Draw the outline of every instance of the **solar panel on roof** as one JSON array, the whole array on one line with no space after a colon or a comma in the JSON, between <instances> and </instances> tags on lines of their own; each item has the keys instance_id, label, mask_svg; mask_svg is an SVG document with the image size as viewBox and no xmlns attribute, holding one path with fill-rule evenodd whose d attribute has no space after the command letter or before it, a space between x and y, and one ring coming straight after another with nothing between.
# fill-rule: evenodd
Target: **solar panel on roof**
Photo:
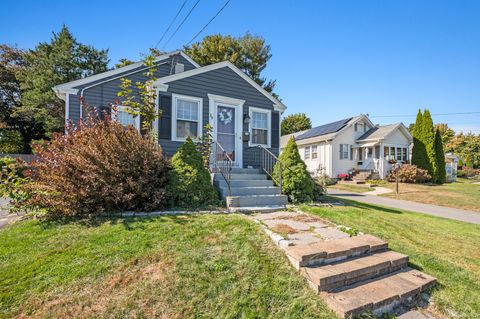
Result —
<instances>
[{"instance_id":1,"label":"solar panel on roof","mask_svg":"<svg viewBox=\"0 0 480 319\"><path fill-rule=\"evenodd\" d=\"M337 132L347 125L347 123L353 118L349 118L347 119L346 119L330 123L313 128L302 134L297 137L296 136L296 140L300 140L304 139L323 135Z\"/></svg>"}]
</instances>

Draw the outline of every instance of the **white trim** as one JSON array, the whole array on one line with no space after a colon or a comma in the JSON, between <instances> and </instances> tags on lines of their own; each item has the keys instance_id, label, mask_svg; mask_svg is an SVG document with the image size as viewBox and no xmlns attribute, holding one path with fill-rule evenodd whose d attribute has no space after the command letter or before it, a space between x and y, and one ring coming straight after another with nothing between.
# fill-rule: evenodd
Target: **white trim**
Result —
<instances>
[{"instance_id":1,"label":"white trim","mask_svg":"<svg viewBox=\"0 0 480 319\"><path fill-rule=\"evenodd\" d=\"M202 121L203 115L203 98L191 96L176 94L172 94L172 124L171 131L172 141L185 141L187 138L178 138L176 132L177 134L177 101L178 99L196 102L198 106L197 134L198 136L192 140L198 141L202 135L203 129L203 125Z\"/></svg>"},{"instance_id":2,"label":"white trim","mask_svg":"<svg viewBox=\"0 0 480 319\"><path fill-rule=\"evenodd\" d=\"M260 144L254 143L252 142L253 134L253 122L251 119L249 126L249 130L250 136L249 145L250 147L259 146L263 146L267 148L271 148L271 130L272 132L271 125L271 110L254 107L250 107L249 110L249 115L252 120L253 118L252 113L254 112L259 113L263 113L267 114L267 144Z\"/></svg>"},{"instance_id":3,"label":"white trim","mask_svg":"<svg viewBox=\"0 0 480 319\"><path fill-rule=\"evenodd\" d=\"M53 89L57 94L66 92L74 87L79 86L96 81L109 77L133 70L144 65L145 64L141 61L126 66L96 74L80 79L61 84L53 87ZM157 62L170 58L172 55L179 54L197 68L201 67L187 55L182 51L175 51L160 56L154 61Z\"/></svg>"},{"instance_id":4,"label":"white trim","mask_svg":"<svg viewBox=\"0 0 480 319\"><path fill-rule=\"evenodd\" d=\"M66 133L66 128L68 123L69 117L69 103L70 97L69 99L69 94L66 94L65 99L65 124L64 128Z\"/></svg>"},{"instance_id":5,"label":"white trim","mask_svg":"<svg viewBox=\"0 0 480 319\"><path fill-rule=\"evenodd\" d=\"M125 110L130 108L131 107L120 105L116 105L117 109L117 112L112 113L113 116L112 117L113 120L118 121L118 111L122 111L125 112ZM140 116L138 115L136 116L134 116L135 123L135 127L140 133L141 125L140 120ZM127 114L131 115L130 113Z\"/></svg>"},{"instance_id":6,"label":"white trim","mask_svg":"<svg viewBox=\"0 0 480 319\"><path fill-rule=\"evenodd\" d=\"M217 95L212 94L208 94L209 100L209 122L213 128L213 137L214 141L217 141L217 107L219 103L221 106L232 107L235 109L235 115L236 119L235 124L235 164L239 167L243 167L243 106L246 101L238 99Z\"/></svg>"},{"instance_id":7,"label":"white trim","mask_svg":"<svg viewBox=\"0 0 480 319\"><path fill-rule=\"evenodd\" d=\"M158 79L154 84L162 84L175 81L192 76L215 70L225 67L228 67L250 84L271 101L273 102L274 109L283 113L287 107L284 104L274 97L258 84L229 61L224 61L184 72L163 77Z\"/></svg>"},{"instance_id":8,"label":"white trim","mask_svg":"<svg viewBox=\"0 0 480 319\"><path fill-rule=\"evenodd\" d=\"M152 85L157 89L156 92L157 90L157 95L158 97L158 92L167 92L168 90L169 85L165 84L161 84L155 85L156 84Z\"/></svg>"}]
</instances>

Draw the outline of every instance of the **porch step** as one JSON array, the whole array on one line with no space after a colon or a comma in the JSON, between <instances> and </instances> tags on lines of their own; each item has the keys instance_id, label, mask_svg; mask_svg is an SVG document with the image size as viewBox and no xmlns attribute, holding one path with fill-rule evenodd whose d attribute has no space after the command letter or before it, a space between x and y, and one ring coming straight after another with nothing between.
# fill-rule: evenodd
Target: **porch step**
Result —
<instances>
[{"instance_id":1,"label":"porch step","mask_svg":"<svg viewBox=\"0 0 480 319\"><path fill-rule=\"evenodd\" d=\"M295 267L298 269L302 267L326 264L336 262L350 258L385 251L388 247L387 243L376 237L369 235L362 235L358 236L325 241L309 245L305 245L291 246L286 248L286 252L287 256Z\"/></svg>"},{"instance_id":2,"label":"porch step","mask_svg":"<svg viewBox=\"0 0 480 319\"><path fill-rule=\"evenodd\" d=\"M230 196L236 196L257 195L275 195L280 194L280 190L279 187L271 186L259 186L255 187L231 187L230 190L231 193ZM227 188L226 184L224 187L220 187L220 192L223 198L224 197L229 196L228 186Z\"/></svg>"},{"instance_id":3,"label":"porch step","mask_svg":"<svg viewBox=\"0 0 480 319\"><path fill-rule=\"evenodd\" d=\"M344 262L329 264L317 267L311 267L301 268L302 272L310 284L317 292L324 291L329 291L333 289L357 283L364 280L373 278L405 268L408 262L408 256L403 254L392 251L386 251L363 257L348 260Z\"/></svg>"},{"instance_id":4,"label":"porch step","mask_svg":"<svg viewBox=\"0 0 480 319\"><path fill-rule=\"evenodd\" d=\"M230 175L230 179L233 180L267 180L267 175L265 174L258 174L260 173L255 174L245 173L231 173ZM221 173L216 173L215 176L216 179L223 179L223 177Z\"/></svg>"},{"instance_id":5,"label":"porch step","mask_svg":"<svg viewBox=\"0 0 480 319\"><path fill-rule=\"evenodd\" d=\"M231 183L231 187L272 187L274 183L270 180L232 180ZM216 182L218 187L227 187L227 184L223 177L217 178L216 176Z\"/></svg>"},{"instance_id":6,"label":"porch step","mask_svg":"<svg viewBox=\"0 0 480 319\"><path fill-rule=\"evenodd\" d=\"M260 169L250 168L242 168L234 167L233 169L232 167L231 173L236 174L261 174L261 173Z\"/></svg>"},{"instance_id":7,"label":"porch step","mask_svg":"<svg viewBox=\"0 0 480 319\"><path fill-rule=\"evenodd\" d=\"M245 196L226 196L227 207L251 207L274 206L278 206L283 205L283 206L287 204L288 200L286 195L247 195Z\"/></svg>"},{"instance_id":8,"label":"porch step","mask_svg":"<svg viewBox=\"0 0 480 319\"><path fill-rule=\"evenodd\" d=\"M242 207L231 207L230 206L229 211L233 212L246 213L269 213L286 210L284 205L268 205L266 206L262 206Z\"/></svg>"},{"instance_id":9,"label":"porch step","mask_svg":"<svg viewBox=\"0 0 480 319\"><path fill-rule=\"evenodd\" d=\"M409 306L415 303L416 299L420 297L422 292L432 287L436 282L435 278L416 270L408 268L374 279L350 286L335 292L322 292L321 295L329 306L339 315L345 318L349 318L358 316L365 312L371 311L374 315L379 316L385 313L390 313L397 307L402 304Z\"/></svg>"}]
</instances>

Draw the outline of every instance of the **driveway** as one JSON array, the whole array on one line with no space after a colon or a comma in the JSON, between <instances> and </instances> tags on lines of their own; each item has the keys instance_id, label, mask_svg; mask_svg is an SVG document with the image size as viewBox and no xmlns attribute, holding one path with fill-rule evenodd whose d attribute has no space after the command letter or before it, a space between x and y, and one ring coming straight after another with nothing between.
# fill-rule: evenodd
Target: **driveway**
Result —
<instances>
[{"instance_id":1,"label":"driveway","mask_svg":"<svg viewBox=\"0 0 480 319\"><path fill-rule=\"evenodd\" d=\"M474 224L480 224L480 212L471 211L434 205L420 203L383 197L372 195L368 195L364 193L353 193L348 191L332 189L328 189L328 194L335 197L371 204L394 208L409 211L418 212L434 216L441 217Z\"/></svg>"},{"instance_id":2,"label":"driveway","mask_svg":"<svg viewBox=\"0 0 480 319\"><path fill-rule=\"evenodd\" d=\"M2 228L7 225L12 221L17 218L18 218L18 216L14 214L9 214L8 207L8 199L0 197L0 228Z\"/></svg>"}]
</instances>

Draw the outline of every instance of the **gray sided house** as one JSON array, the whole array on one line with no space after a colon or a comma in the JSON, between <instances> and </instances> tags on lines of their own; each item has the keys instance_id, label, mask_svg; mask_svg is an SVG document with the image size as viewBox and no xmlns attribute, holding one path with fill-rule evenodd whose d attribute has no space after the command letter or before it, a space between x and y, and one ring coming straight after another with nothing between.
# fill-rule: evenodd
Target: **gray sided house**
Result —
<instances>
[{"instance_id":1,"label":"gray sided house","mask_svg":"<svg viewBox=\"0 0 480 319\"><path fill-rule=\"evenodd\" d=\"M274 154L279 154L280 132L280 117L286 107L230 62L223 62L201 67L183 52L178 51L160 56L157 61L157 79L155 86L157 93L157 107L162 115L154 124L154 128L158 132L159 142L167 156L172 156L188 136L197 139L202 135L203 128L208 122L213 128L214 140L218 142L239 168L253 167L259 168L261 147L267 148ZM59 97L65 101L65 118L75 123L85 118L88 111L81 108L80 101L82 97L87 105L111 113L111 107L118 99L117 94L120 90L121 78L131 79L133 83L147 80L143 73L147 68L140 62L134 64L56 86L53 89ZM133 125L140 129L140 120L127 113L119 101L116 112L113 117L125 125Z\"/></svg>"}]
</instances>

